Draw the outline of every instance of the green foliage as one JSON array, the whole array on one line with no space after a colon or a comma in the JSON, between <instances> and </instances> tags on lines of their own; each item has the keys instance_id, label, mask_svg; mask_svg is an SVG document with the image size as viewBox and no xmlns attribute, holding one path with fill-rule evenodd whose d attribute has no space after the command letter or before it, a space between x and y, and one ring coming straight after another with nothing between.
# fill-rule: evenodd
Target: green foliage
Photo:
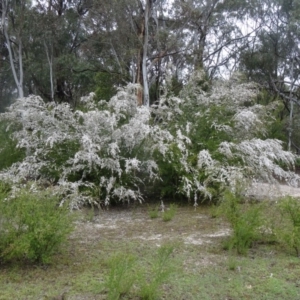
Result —
<instances>
[{"instance_id":1,"label":"green foliage","mask_svg":"<svg viewBox=\"0 0 300 300\"><path fill-rule=\"evenodd\" d=\"M97 73L96 77L95 75L95 80L97 84L95 90L96 95L97 99L102 100L110 100L111 97L115 95L117 90L116 89L115 85L117 81L117 76L112 74L106 73Z\"/></svg>"},{"instance_id":2,"label":"green foliage","mask_svg":"<svg viewBox=\"0 0 300 300\"><path fill-rule=\"evenodd\" d=\"M159 211L157 206L153 207L151 207L148 212L149 213L149 217L152 219L158 218L159 214Z\"/></svg>"},{"instance_id":3,"label":"green foliage","mask_svg":"<svg viewBox=\"0 0 300 300\"><path fill-rule=\"evenodd\" d=\"M142 281L139 293L141 299L148 300L153 300L158 299L159 295L159 288L168 278L172 272L171 262L170 258L174 248L170 246L162 246L158 251L157 256L151 268L150 272Z\"/></svg>"},{"instance_id":4,"label":"green foliage","mask_svg":"<svg viewBox=\"0 0 300 300\"><path fill-rule=\"evenodd\" d=\"M297 256L300 256L300 200L289 196L279 201L278 207L282 217L280 224L278 225L277 234L279 240L289 247L296 251Z\"/></svg>"},{"instance_id":5,"label":"green foliage","mask_svg":"<svg viewBox=\"0 0 300 300\"><path fill-rule=\"evenodd\" d=\"M8 130L7 131L7 126L8 126L7 122L1 121L0 124L0 158L1 156L0 163L0 170L10 167L13 163L20 161L25 157L25 151L22 149L16 147L17 145L17 141L13 140L11 136L13 131L13 127Z\"/></svg>"},{"instance_id":6,"label":"green foliage","mask_svg":"<svg viewBox=\"0 0 300 300\"><path fill-rule=\"evenodd\" d=\"M10 198L4 184L1 184L0 191L0 259L6 262L14 262L25 261L43 263L49 263L53 254L57 252L62 244L66 239L72 228L72 219L69 211L65 204L60 206L57 198L45 192L30 192L24 189L14 197Z\"/></svg>"},{"instance_id":7,"label":"green foliage","mask_svg":"<svg viewBox=\"0 0 300 300\"><path fill-rule=\"evenodd\" d=\"M104 284L108 292L107 299L112 300L116 300L123 296L127 295L132 287L136 279L136 277L133 271L133 268L135 264L136 260L133 256L123 255L116 255L111 258L109 262L110 270L109 274Z\"/></svg>"},{"instance_id":8,"label":"green foliage","mask_svg":"<svg viewBox=\"0 0 300 300\"><path fill-rule=\"evenodd\" d=\"M6 182L0 181L0 199L1 201L6 198L11 190L11 186Z\"/></svg>"},{"instance_id":9,"label":"green foliage","mask_svg":"<svg viewBox=\"0 0 300 300\"><path fill-rule=\"evenodd\" d=\"M222 215L224 215L231 225L233 232L231 237L225 242L224 247L226 249L236 249L239 254L246 254L249 248L252 246L253 242L257 240L259 235L259 228L261 224L261 206L256 204L242 203L242 197L227 190L225 191L223 200L219 208Z\"/></svg>"},{"instance_id":10,"label":"green foliage","mask_svg":"<svg viewBox=\"0 0 300 300\"><path fill-rule=\"evenodd\" d=\"M230 271L234 271L236 270L238 266L238 262L236 258L237 257L231 256L228 259L228 268Z\"/></svg>"},{"instance_id":11,"label":"green foliage","mask_svg":"<svg viewBox=\"0 0 300 300\"><path fill-rule=\"evenodd\" d=\"M57 182L60 176L63 171L63 168L70 157L73 157L78 150L80 146L78 141L67 140L59 143L56 143L54 147L49 147L46 151L44 159L50 163L44 165L41 169L41 175L45 178L51 179L52 181ZM70 176L70 180L73 181L77 179L76 176L80 178L81 174L79 175L75 174Z\"/></svg>"},{"instance_id":12,"label":"green foliage","mask_svg":"<svg viewBox=\"0 0 300 300\"><path fill-rule=\"evenodd\" d=\"M174 200L178 197L178 188L180 184L180 176L184 174L184 172L181 168L180 160L181 156L180 151L177 145L173 144L169 146L169 151L164 158L160 153L156 153L155 159L159 167L159 173L161 180L157 184L157 188L160 192L160 196L164 198L168 198Z\"/></svg>"},{"instance_id":13,"label":"green foliage","mask_svg":"<svg viewBox=\"0 0 300 300\"><path fill-rule=\"evenodd\" d=\"M278 150L281 146L280 142L274 141L268 138L279 138L282 127L280 120L272 127L276 115L280 112L281 106L274 102L268 100L266 95L261 94L257 85L246 81L242 74L237 73L228 81L220 80L212 83L208 81L203 70L192 75L191 79L180 93L179 98L170 95L161 99L161 103L154 108L155 120L159 120L161 128L167 128L174 138L173 142L169 146L167 152L163 154L159 153L155 158L159 168L161 181L157 183L161 196L175 200L183 196L196 202L208 200L217 201L224 188L230 186L234 188L237 178L242 178L246 181L254 176L269 181L274 177L274 167L270 168L270 160L275 166L279 160L285 161L288 169L292 165L289 154L282 151L270 150L272 143ZM270 152L281 153L277 158L271 157ZM282 177L288 176L282 170L278 169ZM262 167L260 161L268 162ZM258 104L258 95L260 102L264 104Z\"/></svg>"},{"instance_id":14,"label":"green foliage","mask_svg":"<svg viewBox=\"0 0 300 300\"><path fill-rule=\"evenodd\" d=\"M147 269L138 264L139 262L136 257L126 254L118 254L111 257L108 262L109 269L109 273L104 283L104 287L107 292L107 299L112 300L116 300L128 296L133 292L134 286L137 287L136 293L140 299L151 300L157 299L159 295L159 288L167 279L173 271L170 258L174 248L171 246L162 246L156 254L154 259L151 263L150 268L147 262Z\"/></svg>"},{"instance_id":15,"label":"green foliage","mask_svg":"<svg viewBox=\"0 0 300 300\"><path fill-rule=\"evenodd\" d=\"M174 217L176 213L177 209L177 205L175 204L170 204L170 207L164 211L162 217L163 221L167 222L168 221L172 220Z\"/></svg>"}]
</instances>

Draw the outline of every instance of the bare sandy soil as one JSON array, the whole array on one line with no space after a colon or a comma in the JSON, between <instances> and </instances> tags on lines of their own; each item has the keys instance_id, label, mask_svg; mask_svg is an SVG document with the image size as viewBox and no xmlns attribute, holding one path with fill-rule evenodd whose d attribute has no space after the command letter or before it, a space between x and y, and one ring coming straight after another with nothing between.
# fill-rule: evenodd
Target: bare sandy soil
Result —
<instances>
[{"instance_id":1,"label":"bare sandy soil","mask_svg":"<svg viewBox=\"0 0 300 300\"><path fill-rule=\"evenodd\" d=\"M297 188L286 185L276 184L259 183L255 183L247 190L246 195L247 197L254 198L260 200L266 199L269 200L275 200L282 197L287 196L300 197L300 188Z\"/></svg>"},{"instance_id":2,"label":"bare sandy soil","mask_svg":"<svg viewBox=\"0 0 300 300\"><path fill-rule=\"evenodd\" d=\"M221 221L218 222L209 215L205 208L194 209L193 207L183 207L178 210L175 217L176 222L165 222L159 217L156 219L151 219L148 214L148 208L142 206L134 209L113 209L101 212L98 216L93 217L91 222L77 222L76 235L82 237L81 243L90 243L94 240L99 240L104 238L118 240L135 241L139 243L149 243L153 246L159 247L164 243L176 241L188 245L203 245L213 243L217 240L225 236L230 236L230 230L228 225ZM168 204L165 208L168 209Z\"/></svg>"},{"instance_id":3,"label":"bare sandy soil","mask_svg":"<svg viewBox=\"0 0 300 300\"><path fill-rule=\"evenodd\" d=\"M92 217L91 222L78 222L76 231L82 238L82 243L87 243L104 238L105 235L107 239L124 240L133 240L141 242L148 242L159 247L162 243L178 241L188 245L203 245L213 243L220 238L230 235L229 225L223 222L216 223L207 212L205 208L197 208L196 210L192 207L181 208L176 215L176 222L163 222L160 218L153 220L148 215L148 209L144 204L134 209L111 209L107 211L102 211L97 215ZM265 200L274 200L288 195L300 198L300 188L295 188L285 185L274 185L258 183L251 186L246 193L246 196L252 199ZM168 204L165 208L168 209Z\"/></svg>"}]
</instances>

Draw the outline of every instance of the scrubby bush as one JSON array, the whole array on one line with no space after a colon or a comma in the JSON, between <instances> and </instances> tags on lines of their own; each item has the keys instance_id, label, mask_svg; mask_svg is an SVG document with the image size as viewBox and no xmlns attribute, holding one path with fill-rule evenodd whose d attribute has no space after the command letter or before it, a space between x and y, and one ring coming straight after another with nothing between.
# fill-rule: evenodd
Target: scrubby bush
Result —
<instances>
[{"instance_id":1,"label":"scrubby bush","mask_svg":"<svg viewBox=\"0 0 300 300\"><path fill-rule=\"evenodd\" d=\"M174 248L170 246L165 245L160 248L159 249L156 255L156 257L152 265L151 265L149 274L143 274L140 279L141 283L140 284L140 288L139 295L141 299L150 300L154 300L159 298L159 289L164 282L166 281L173 271L171 263L172 262L171 258Z\"/></svg>"},{"instance_id":2,"label":"scrubby bush","mask_svg":"<svg viewBox=\"0 0 300 300\"><path fill-rule=\"evenodd\" d=\"M289 196L288 196L278 202L278 206L281 217L280 222L277 222L277 228L276 232L277 238L291 249L295 250L297 256L300 257L300 200Z\"/></svg>"},{"instance_id":3,"label":"scrubby bush","mask_svg":"<svg viewBox=\"0 0 300 300\"><path fill-rule=\"evenodd\" d=\"M168 221L172 220L174 217L176 213L177 209L177 205L175 204L170 204L169 208L168 208L163 212L162 217L163 221L167 222Z\"/></svg>"},{"instance_id":4,"label":"scrubby bush","mask_svg":"<svg viewBox=\"0 0 300 300\"><path fill-rule=\"evenodd\" d=\"M52 196L48 193L44 192L31 192L27 190L22 190L13 195L9 192L6 185L1 183L0 190L0 260L6 262L28 262L49 263L52 257L60 248L65 241L72 228L72 218L69 210L66 205L59 205L59 201L57 197Z\"/></svg>"},{"instance_id":5,"label":"scrubby bush","mask_svg":"<svg viewBox=\"0 0 300 300\"><path fill-rule=\"evenodd\" d=\"M150 207L148 211L149 217L152 219L158 218L159 216L159 207L157 206L153 207Z\"/></svg>"},{"instance_id":6,"label":"scrubby bush","mask_svg":"<svg viewBox=\"0 0 300 300\"><path fill-rule=\"evenodd\" d=\"M150 300L159 299L159 290L169 277L174 271L172 264L172 254L175 247L163 244L153 256L153 260L146 262L139 258L126 254L116 254L109 258L108 261L109 272L104 282L103 287L107 294L107 299L115 300L119 299L135 297L141 299Z\"/></svg>"},{"instance_id":7,"label":"scrubby bush","mask_svg":"<svg viewBox=\"0 0 300 300\"><path fill-rule=\"evenodd\" d=\"M230 224L232 228L232 235L225 241L224 246L225 249L236 249L239 254L246 254L248 250L256 240L258 240L260 233L260 227L262 223L261 209L261 205L248 203L243 203L241 195L235 194L227 190L224 194L224 197L221 204L219 208L221 215L225 216L227 220Z\"/></svg>"},{"instance_id":8,"label":"scrubby bush","mask_svg":"<svg viewBox=\"0 0 300 300\"><path fill-rule=\"evenodd\" d=\"M73 111L69 105L65 104L56 105L44 103L40 97L32 96L25 99L19 99L2 118L9 121L18 122L21 130L15 132L14 136L18 142L18 147L26 150L26 158L21 162L13 165L7 173L2 173L2 178L22 181L30 179L35 180L46 179L60 186L61 193L66 199L70 199L71 206L76 207L86 202L98 203L102 202L106 204L113 201L143 200L140 189L142 185L157 178L157 164L151 159L153 150L165 151L164 142L171 138L170 134L156 126L149 125L150 113L146 107L136 107L134 92L134 86L130 86L125 90L120 90L117 95L108 102L95 103L92 95L81 99L81 110Z\"/></svg>"},{"instance_id":9,"label":"scrubby bush","mask_svg":"<svg viewBox=\"0 0 300 300\"><path fill-rule=\"evenodd\" d=\"M136 276L134 272L134 268L136 260L133 256L115 255L109 261L110 272L104 284L105 287L108 291L107 299L112 300L117 300L121 297L127 295L130 291L136 279Z\"/></svg>"},{"instance_id":10,"label":"scrubby bush","mask_svg":"<svg viewBox=\"0 0 300 300\"><path fill-rule=\"evenodd\" d=\"M15 131L13 136L17 143L17 148L25 150L26 156L21 162L13 164L8 170L0 172L0 178L16 182L23 182L31 179L39 181L46 180L57 186L64 200L70 200L71 207L77 207L85 203L97 204L102 203L108 204L114 201L141 201L148 192L156 192L158 196L176 199L184 197L195 202L206 199L218 199L225 187L229 186L234 190L238 181L251 182L254 178L270 182L276 178L297 185L299 177L288 171L293 165L295 157L292 153L283 150L281 141L268 138L268 129L272 121L272 113L276 107L276 102L266 105L257 105L255 100L259 92L259 87L252 83L245 83L237 75L228 80L211 83L207 81L204 72L196 72L177 98L169 92L164 93L159 102L150 109L137 106L135 85L128 85L108 101L95 102L93 94L82 98L79 109L74 111L68 104L45 103L40 97L34 96L18 100L0 118L6 122L16 124L19 129Z\"/></svg>"},{"instance_id":11,"label":"scrubby bush","mask_svg":"<svg viewBox=\"0 0 300 300\"><path fill-rule=\"evenodd\" d=\"M288 170L293 168L295 157L292 153L283 150L281 141L268 138L270 134L269 128L274 121L272 114L279 104L275 102L265 105L260 105L255 102L259 93L259 86L252 83L243 82L243 78L239 74L235 74L230 80L219 80L210 84L205 78L205 74L201 71L195 73L188 84L184 87L178 97L169 95L162 98L153 110L154 118L162 128L168 129L174 137L174 141L164 157L158 156L157 160L162 177L161 188L165 195L174 198L174 194L183 196L196 201L205 198L218 200L225 186L235 190L240 182L246 184L255 179L274 183L274 179L285 179L288 183L297 185L299 180L298 176ZM284 164L285 170L279 166Z\"/></svg>"}]
</instances>

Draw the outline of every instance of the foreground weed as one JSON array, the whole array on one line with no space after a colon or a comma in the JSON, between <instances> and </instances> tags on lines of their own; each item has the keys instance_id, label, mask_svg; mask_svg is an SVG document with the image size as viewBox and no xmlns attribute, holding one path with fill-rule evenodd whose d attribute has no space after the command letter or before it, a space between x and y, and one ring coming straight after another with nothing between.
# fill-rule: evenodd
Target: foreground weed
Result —
<instances>
[{"instance_id":1,"label":"foreground weed","mask_svg":"<svg viewBox=\"0 0 300 300\"><path fill-rule=\"evenodd\" d=\"M158 251L157 256L153 264L151 269L151 273L146 276L141 284L140 289L140 298L147 300L151 300L158 299L160 286L166 281L172 272L171 262L170 258L174 248L171 246L162 246Z\"/></svg>"},{"instance_id":2,"label":"foreground weed","mask_svg":"<svg viewBox=\"0 0 300 300\"><path fill-rule=\"evenodd\" d=\"M165 210L162 216L163 221L167 222L168 221L172 220L174 217L176 213L177 209L178 208L176 204L171 204L169 208L170 209Z\"/></svg>"},{"instance_id":3,"label":"foreground weed","mask_svg":"<svg viewBox=\"0 0 300 300\"><path fill-rule=\"evenodd\" d=\"M278 205L282 218L277 230L277 235L282 242L287 245L291 248L294 249L298 257L300 256L300 204L299 200L292 197L286 197L280 201Z\"/></svg>"},{"instance_id":4,"label":"foreground weed","mask_svg":"<svg viewBox=\"0 0 300 300\"><path fill-rule=\"evenodd\" d=\"M240 269L239 262L239 261L236 256L231 255L228 257L227 266L228 264L228 269L231 271L235 271Z\"/></svg>"},{"instance_id":5,"label":"foreground weed","mask_svg":"<svg viewBox=\"0 0 300 300\"><path fill-rule=\"evenodd\" d=\"M246 254L248 250L251 246L254 241L257 240L259 232L259 228L261 224L261 206L256 204L242 203L241 198L237 195L234 194L227 190L224 194L224 199L220 206L220 210L230 223L232 227L233 231L233 235L224 243L224 248L229 250L235 248L239 254Z\"/></svg>"},{"instance_id":6,"label":"foreground weed","mask_svg":"<svg viewBox=\"0 0 300 300\"><path fill-rule=\"evenodd\" d=\"M134 283L136 279L134 274L133 269L136 260L133 256L117 255L111 258L109 262L110 270L108 277L105 282L105 287L108 291L108 298L106 299L112 300L116 300L123 296L128 294Z\"/></svg>"},{"instance_id":7,"label":"foreground weed","mask_svg":"<svg viewBox=\"0 0 300 300\"><path fill-rule=\"evenodd\" d=\"M148 213L150 218L153 219L158 218L159 214L159 210L158 207L154 207L154 208L149 209Z\"/></svg>"},{"instance_id":8,"label":"foreground weed","mask_svg":"<svg viewBox=\"0 0 300 300\"><path fill-rule=\"evenodd\" d=\"M0 258L4 261L14 262L25 261L36 262L45 264L50 262L51 258L59 249L66 240L68 235L73 228L72 222L73 218L66 204L58 208L59 201L57 198L47 193L38 192L32 193L25 189L13 198L0 199L0 217L1 221L0 232Z\"/></svg>"}]
</instances>

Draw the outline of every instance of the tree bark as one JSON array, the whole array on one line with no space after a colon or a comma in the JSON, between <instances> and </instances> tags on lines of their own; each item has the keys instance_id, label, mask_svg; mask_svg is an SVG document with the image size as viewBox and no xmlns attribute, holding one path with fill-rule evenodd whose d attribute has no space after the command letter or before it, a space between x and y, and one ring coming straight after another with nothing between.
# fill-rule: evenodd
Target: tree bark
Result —
<instances>
[{"instance_id":1,"label":"tree bark","mask_svg":"<svg viewBox=\"0 0 300 300\"><path fill-rule=\"evenodd\" d=\"M23 84L23 76L24 78L23 71L22 49L22 45L21 38L18 34L18 59L17 57L19 64L19 79L18 77L16 68L14 62L14 57L12 49L10 40L7 29L7 21L6 23L7 16L8 4L8 0L3 0L2 3L2 28L6 43L9 55L10 66L13 74L14 80L16 84L18 92L18 97L23 99L24 95Z\"/></svg>"},{"instance_id":2,"label":"tree bark","mask_svg":"<svg viewBox=\"0 0 300 300\"><path fill-rule=\"evenodd\" d=\"M148 85L147 66L147 56L148 50L149 30L149 26L148 22L149 20L152 1L153 0L146 0L144 16L144 29L143 50L142 68L143 80L143 102L144 106L149 107L149 89Z\"/></svg>"},{"instance_id":3,"label":"tree bark","mask_svg":"<svg viewBox=\"0 0 300 300\"><path fill-rule=\"evenodd\" d=\"M53 55L51 52L51 57L48 48L45 41L44 40L44 44L46 53L49 66L50 85L51 91L50 93L51 101L55 101L54 96L54 92L53 75Z\"/></svg>"}]
</instances>

